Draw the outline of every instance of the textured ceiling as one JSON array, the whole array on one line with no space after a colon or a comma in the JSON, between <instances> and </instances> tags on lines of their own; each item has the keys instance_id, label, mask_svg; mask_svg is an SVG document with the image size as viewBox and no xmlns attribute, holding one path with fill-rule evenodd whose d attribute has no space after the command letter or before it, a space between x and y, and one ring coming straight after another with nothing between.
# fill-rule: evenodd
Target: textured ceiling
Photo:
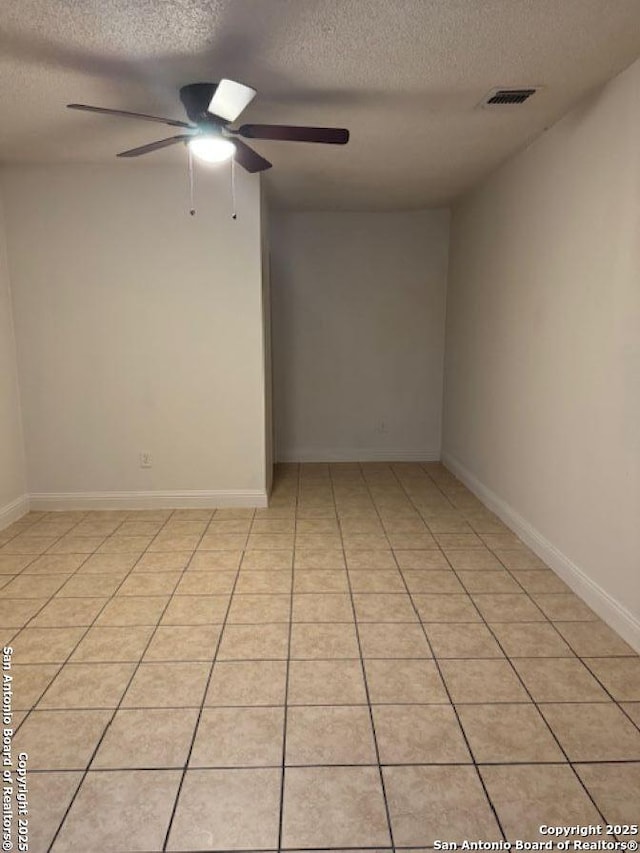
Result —
<instances>
[{"instance_id":1,"label":"textured ceiling","mask_svg":"<svg viewBox=\"0 0 640 853\"><path fill-rule=\"evenodd\" d=\"M160 125L65 111L64 104L73 101L184 118L176 91L184 83L230 77L258 88L258 96L242 117L244 121L348 126L352 142L346 147L257 142L254 146L275 164L266 179L275 203L292 208L388 209L435 206L450 202L572 107L581 97L625 68L640 54L640 1L634 0L167 0L23 0L3 3L0 13L0 162L110 162L117 151L172 134ZM527 105L502 112L478 109L477 104L492 87L532 84L545 86ZM181 147L121 165L123 170L186 158Z\"/></svg>"}]
</instances>

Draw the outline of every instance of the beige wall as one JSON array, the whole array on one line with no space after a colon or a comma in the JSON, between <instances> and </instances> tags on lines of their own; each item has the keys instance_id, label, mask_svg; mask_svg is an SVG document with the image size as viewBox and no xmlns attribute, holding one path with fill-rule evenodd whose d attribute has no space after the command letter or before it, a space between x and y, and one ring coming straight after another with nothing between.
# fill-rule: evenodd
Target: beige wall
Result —
<instances>
[{"instance_id":1,"label":"beige wall","mask_svg":"<svg viewBox=\"0 0 640 853\"><path fill-rule=\"evenodd\" d=\"M446 461L489 499L600 613L640 647L640 61L517 156L456 207L453 214L448 303L443 447Z\"/></svg>"},{"instance_id":2,"label":"beige wall","mask_svg":"<svg viewBox=\"0 0 640 853\"><path fill-rule=\"evenodd\" d=\"M272 284L275 422L277 455L280 460L320 460L431 459L439 457L440 441L445 298L448 244L448 211L377 213L287 213L272 217Z\"/></svg>"},{"instance_id":3,"label":"beige wall","mask_svg":"<svg viewBox=\"0 0 640 853\"><path fill-rule=\"evenodd\" d=\"M2 177L23 409L30 493L73 495L124 493L128 501L138 493L161 492L188 493L204 491L209 504L220 492L222 501L250 500L265 493L265 416L260 239L260 186L258 177L238 174L238 219L232 222L228 169L199 170L196 190L198 215L189 217L186 173L135 162L102 167L82 166L7 170ZM141 469L138 456L143 450L152 453L153 468Z\"/></svg>"},{"instance_id":4,"label":"beige wall","mask_svg":"<svg viewBox=\"0 0 640 853\"><path fill-rule=\"evenodd\" d=\"M25 500L26 486L24 451L20 412L16 359L9 276L7 265L2 204L0 199L0 529L21 515L27 509Z\"/></svg>"}]
</instances>

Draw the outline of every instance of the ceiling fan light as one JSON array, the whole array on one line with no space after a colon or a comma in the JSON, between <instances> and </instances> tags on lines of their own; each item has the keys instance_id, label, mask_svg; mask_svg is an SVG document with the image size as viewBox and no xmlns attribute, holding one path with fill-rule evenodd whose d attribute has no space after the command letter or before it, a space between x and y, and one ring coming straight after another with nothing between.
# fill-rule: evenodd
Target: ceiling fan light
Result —
<instances>
[{"instance_id":1,"label":"ceiling fan light","mask_svg":"<svg viewBox=\"0 0 640 853\"><path fill-rule=\"evenodd\" d=\"M204 135L195 137L188 142L189 147L194 156L203 161L209 163L215 163L222 162L231 158L234 154L236 149L233 142L220 136L208 136Z\"/></svg>"}]
</instances>

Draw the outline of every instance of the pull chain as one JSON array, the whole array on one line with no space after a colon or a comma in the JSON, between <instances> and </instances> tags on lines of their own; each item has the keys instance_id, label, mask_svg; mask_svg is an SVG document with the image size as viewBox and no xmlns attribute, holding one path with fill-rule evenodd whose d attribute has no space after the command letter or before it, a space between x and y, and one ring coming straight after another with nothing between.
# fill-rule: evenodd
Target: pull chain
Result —
<instances>
[{"instance_id":1,"label":"pull chain","mask_svg":"<svg viewBox=\"0 0 640 853\"><path fill-rule=\"evenodd\" d=\"M194 200L194 180L193 157L192 151L189 146L187 146L188 156L188 166L189 188L189 211L191 216L194 216L196 212Z\"/></svg>"},{"instance_id":2,"label":"pull chain","mask_svg":"<svg viewBox=\"0 0 640 853\"><path fill-rule=\"evenodd\" d=\"M237 219L236 205L236 197L235 174L235 157L231 157L231 182L232 204L232 219L235 220Z\"/></svg>"}]
</instances>

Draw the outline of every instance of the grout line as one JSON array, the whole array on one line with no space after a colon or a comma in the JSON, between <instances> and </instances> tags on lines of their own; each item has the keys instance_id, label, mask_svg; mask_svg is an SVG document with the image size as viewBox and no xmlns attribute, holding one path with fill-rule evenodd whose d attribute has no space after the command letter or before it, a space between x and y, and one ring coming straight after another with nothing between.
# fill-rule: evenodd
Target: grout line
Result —
<instances>
[{"instance_id":1,"label":"grout line","mask_svg":"<svg viewBox=\"0 0 640 853\"><path fill-rule=\"evenodd\" d=\"M291 567L291 591L289 595L289 620L287 642L287 652L285 672L285 685L283 735L279 811L278 834L278 850L282 850L283 842L284 812L286 770L287 735L289 711L289 694L291 651L293 623L293 591L295 580L296 535L298 522L296 513L293 520L294 526L294 534ZM296 509L300 485L300 469L298 469L298 485L296 493Z\"/></svg>"},{"instance_id":2,"label":"grout line","mask_svg":"<svg viewBox=\"0 0 640 853\"><path fill-rule=\"evenodd\" d=\"M359 651L361 670L363 679L376 758L384 804L391 847L395 852L395 843L390 809L386 790L386 786L381 761L380 752L367 676L364 656L363 656L359 625L356 615L355 601L350 578L347 570L347 579L354 621L356 637ZM335 489L330 466L329 474L334 502L335 504ZM344 554L344 541L342 537L342 528L339 515L337 512L337 520L343 545Z\"/></svg>"},{"instance_id":3,"label":"grout line","mask_svg":"<svg viewBox=\"0 0 640 853\"><path fill-rule=\"evenodd\" d=\"M240 571L239 564L236 572L233 589L229 598L222 626L216 642L213 658L203 692L195 725L182 772L164 839L162 850L166 850L176 813L179 800L185 780L203 712L219 649L233 599L233 595ZM197 551L196 547L189 562L183 571L186 572L189 565ZM199 541L205 536L209 525L207 525ZM209 523L216 516L214 511ZM251 518L255 517L255 510Z\"/></svg>"}]
</instances>

